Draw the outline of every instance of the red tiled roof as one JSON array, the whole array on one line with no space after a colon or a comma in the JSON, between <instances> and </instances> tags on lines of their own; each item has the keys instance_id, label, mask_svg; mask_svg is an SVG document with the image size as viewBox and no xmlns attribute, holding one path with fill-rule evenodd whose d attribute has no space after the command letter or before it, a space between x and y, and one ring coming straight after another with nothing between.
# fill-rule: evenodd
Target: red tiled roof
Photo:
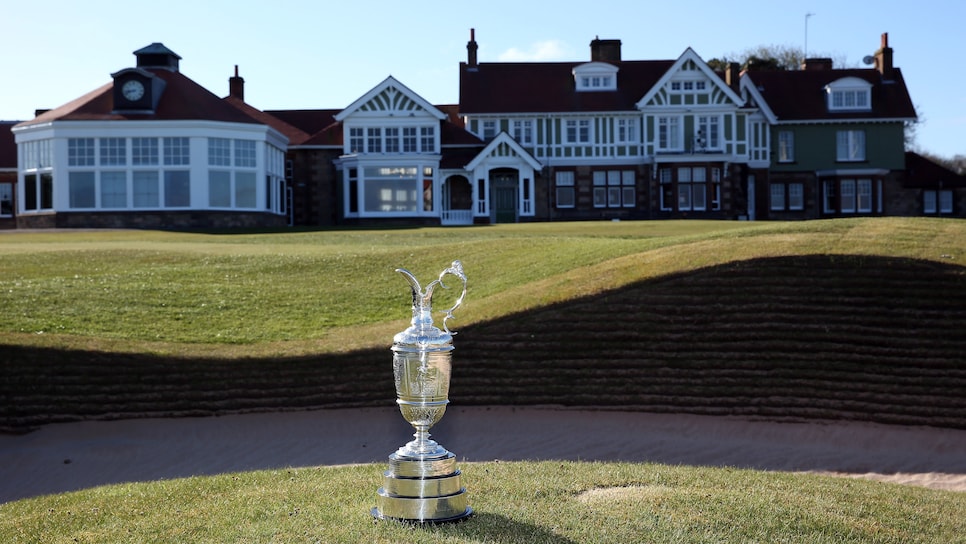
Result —
<instances>
[{"instance_id":1,"label":"red tiled roof","mask_svg":"<svg viewBox=\"0 0 966 544\"><path fill-rule=\"evenodd\" d=\"M24 126L57 120L204 120L241 123L262 123L223 100L181 73L163 69L147 69L166 83L154 114L114 112L113 95L113 81L55 109L50 110L31 120L20 124Z\"/></svg>"},{"instance_id":2,"label":"red tiled roof","mask_svg":"<svg viewBox=\"0 0 966 544\"><path fill-rule=\"evenodd\" d=\"M233 96L227 96L223 100L237 108L251 117L277 130L287 137L290 144L296 144L308 138L310 135L299 129L272 115L257 109L238 98Z\"/></svg>"},{"instance_id":3,"label":"red tiled roof","mask_svg":"<svg viewBox=\"0 0 966 544\"><path fill-rule=\"evenodd\" d=\"M960 175L944 166L914 152L909 151L905 152L905 159L907 176L904 186L910 188L938 188L940 184L944 188L961 188L966 187L966 176Z\"/></svg>"},{"instance_id":4,"label":"red tiled roof","mask_svg":"<svg viewBox=\"0 0 966 544\"><path fill-rule=\"evenodd\" d=\"M622 61L612 63L619 68L617 75L618 90L577 92L572 70L585 62L539 63L481 63L472 68L465 63L460 63L460 113L465 114L553 112L629 111L635 110L635 105L674 64L675 60L656 60L652 61Z\"/></svg>"},{"instance_id":5,"label":"red tiled roof","mask_svg":"<svg viewBox=\"0 0 966 544\"><path fill-rule=\"evenodd\" d=\"M18 122L16 121L0 121L0 169L17 169L17 148L14 136L11 130Z\"/></svg>"},{"instance_id":6,"label":"red tiled roof","mask_svg":"<svg viewBox=\"0 0 966 544\"><path fill-rule=\"evenodd\" d=\"M460 146L458 147L471 146L476 146L481 149L485 143L482 140L465 129L462 123L456 124L444 120L441 124L441 145L444 147Z\"/></svg>"},{"instance_id":7,"label":"red tiled roof","mask_svg":"<svg viewBox=\"0 0 966 544\"><path fill-rule=\"evenodd\" d=\"M317 110L265 110L265 113L277 118L290 125L299 129L307 134L312 135L324 129L335 122L334 116L342 110L330 109L319 109Z\"/></svg>"},{"instance_id":8,"label":"red tiled roof","mask_svg":"<svg viewBox=\"0 0 966 544\"><path fill-rule=\"evenodd\" d=\"M336 146L340 147L344 144L343 129L343 123L334 121L327 126L311 135L309 138L301 143L302 145L323 146Z\"/></svg>"},{"instance_id":9,"label":"red tiled roof","mask_svg":"<svg viewBox=\"0 0 966 544\"><path fill-rule=\"evenodd\" d=\"M462 117L460 114L460 106L457 104L447 104L445 105L435 105L435 107L447 116L447 121L461 128L466 128Z\"/></svg>"},{"instance_id":10,"label":"red tiled roof","mask_svg":"<svg viewBox=\"0 0 966 544\"><path fill-rule=\"evenodd\" d=\"M900 71L895 68L895 81L883 82L880 73L874 69L800 70L794 71L758 71L746 73L758 90L779 121L801 120L868 119L916 118L915 110ZM855 77L871 83L871 111L828 112L825 86L844 77Z\"/></svg>"}]
</instances>

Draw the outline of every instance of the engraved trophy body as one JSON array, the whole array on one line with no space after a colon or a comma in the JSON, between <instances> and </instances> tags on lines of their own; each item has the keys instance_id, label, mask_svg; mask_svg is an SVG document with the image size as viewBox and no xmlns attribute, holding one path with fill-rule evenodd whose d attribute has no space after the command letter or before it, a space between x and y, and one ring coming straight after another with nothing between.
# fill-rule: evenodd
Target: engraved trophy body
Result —
<instances>
[{"instance_id":1,"label":"engraved trophy body","mask_svg":"<svg viewBox=\"0 0 966 544\"><path fill-rule=\"evenodd\" d=\"M403 416L415 429L414 439L389 456L389 469L383 473L383 485L378 491L379 505L371 510L376 518L424 522L458 521L472 515L472 509L467 506L466 491L461 482L461 472L456 467L456 456L430 438L429 429L441 419L447 407L451 372L452 333L445 324L461 304L466 293L466 279L460 261L455 261L423 290L412 273L404 269L395 270L406 277L412 289L412 319L410 327L394 336L393 347L393 371L398 405ZM434 326L432 316L432 293L437 286L448 288L443 282L445 275L453 275L462 282L462 292L451 309L447 309L442 330Z\"/></svg>"}]
</instances>

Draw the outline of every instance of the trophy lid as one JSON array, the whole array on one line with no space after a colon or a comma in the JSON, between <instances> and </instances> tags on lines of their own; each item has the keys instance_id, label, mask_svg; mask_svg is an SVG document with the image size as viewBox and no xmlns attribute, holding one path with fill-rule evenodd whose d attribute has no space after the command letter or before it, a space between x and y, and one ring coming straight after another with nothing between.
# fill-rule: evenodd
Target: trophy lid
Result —
<instances>
[{"instance_id":1,"label":"trophy lid","mask_svg":"<svg viewBox=\"0 0 966 544\"><path fill-rule=\"evenodd\" d=\"M466 293L466 278L460 261L456 260L423 290L414 275L406 269L399 268L395 271L401 273L409 280L412 291L412 318L410 327L394 336L394 342L393 349L427 349L451 349L452 337L456 332L448 330L447 321L453 317L453 313L461 304ZM443 283L443 279L447 274L454 275L462 281L463 287L462 292L452 307L445 311L442 331L434 325L432 314L432 300L434 289L438 286L449 288Z\"/></svg>"}]
</instances>

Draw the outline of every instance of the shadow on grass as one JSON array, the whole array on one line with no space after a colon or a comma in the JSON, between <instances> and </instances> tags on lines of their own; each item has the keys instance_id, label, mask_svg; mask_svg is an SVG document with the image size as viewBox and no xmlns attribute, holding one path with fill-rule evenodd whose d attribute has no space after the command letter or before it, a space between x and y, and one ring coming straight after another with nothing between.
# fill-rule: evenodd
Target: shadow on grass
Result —
<instances>
[{"instance_id":1,"label":"shadow on grass","mask_svg":"<svg viewBox=\"0 0 966 544\"><path fill-rule=\"evenodd\" d=\"M432 529L446 535L457 535L470 541L489 542L501 542L511 544L576 544L573 540L561 536L544 527L521 522L500 514L477 512L470 518L462 522L444 527L440 526Z\"/></svg>"}]
</instances>

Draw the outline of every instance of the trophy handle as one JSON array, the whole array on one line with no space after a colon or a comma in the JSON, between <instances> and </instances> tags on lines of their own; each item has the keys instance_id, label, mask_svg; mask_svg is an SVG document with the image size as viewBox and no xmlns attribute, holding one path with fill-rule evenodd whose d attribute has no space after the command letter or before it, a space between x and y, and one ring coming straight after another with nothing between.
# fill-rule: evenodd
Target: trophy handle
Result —
<instances>
[{"instance_id":1,"label":"trophy handle","mask_svg":"<svg viewBox=\"0 0 966 544\"><path fill-rule=\"evenodd\" d=\"M460 295L453 306L445 311L446 315L443 320L443 328L446 333L455 335L456 331L450 331L447 326L447 320L454 318L453 313L462 303L466 294L467 288L467 279L463 270L461 261L455 260L450 267L442 272L436 282L444 288L448 288L443 282L443 278L448 274L453 275L460 279L462 283L462 291Z\"/></svg>"},{"instance_id":2,"label":"trophy handle","mask_svg":"<svg viewBox=\"0 0 966 544\"><path fill-rule=\"evenodd\" d=\"M426 286L424 292L414 275L410 271L400 268L394 270L404 275L410 284L412 290L414 317L421 311L432 311L432 298L434 289L438 285L448 290L442 279L447 275L454 275L462 281L463 287L462 292L452 307L445 311L445 316L443 320L443 329L448 334L456 334L456 332L448 330L447 321L453 318L453 313L463 302L467 289L467 281L461 261L455 260L450 267L441 272L438 278Z\"/></svg>"}]
</instances>

